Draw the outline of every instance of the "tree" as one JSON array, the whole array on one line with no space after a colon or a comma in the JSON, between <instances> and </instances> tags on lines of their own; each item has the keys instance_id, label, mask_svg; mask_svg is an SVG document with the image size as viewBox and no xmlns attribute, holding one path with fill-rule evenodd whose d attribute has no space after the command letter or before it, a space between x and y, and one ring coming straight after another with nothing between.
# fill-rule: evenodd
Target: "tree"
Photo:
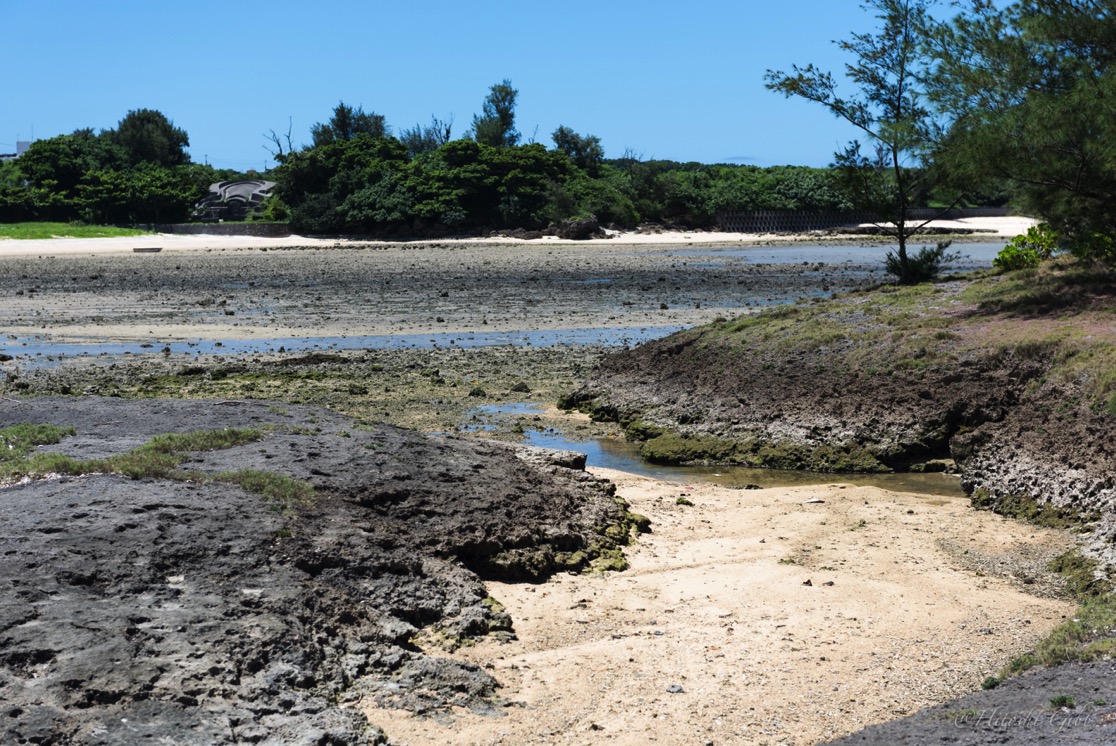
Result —
<instances>
[{"instance_id":1,"label":"tree","mask_svg":"<svg viewBox=\"0 0 1116 746\"><path fill-rule=\"evenodd\" d=\"M1116 8L1112 2L1099 0L1020 0L1002 9L985 0L971 0L966 10L934 35L935 72L932 89L936 105L954 120L948 136L951 147L941 158L948 174L957 181L979 185L1008 180L1017 206L1048 221L1080 256L1116 261L1116 136Z\"/></svg>"},{"instance_id":2,"label":"tree","mask_svg":"<svg viewBox=\"0 0 1116 746\"><path fill-rule=\"evenodd\" d=\"M850 40L837 42L839 47L854 56L855 62L846 65L846 76L860 89L853 98L840 97L834 77L811 64L804 68L794 66L792 74L768 70L765 76L767 89L819 103L840 119L844 119L865 133L874 146L866 156L857 140L835 155L835 163L856 206L877 213L898 241L898 251L888 254L888 268L902 284L914 283L935 275L942 262L946 260L944 244L934 249L924 248L915 256L908 255L907 241L927 224L909 219L914 195L926 189L930 162L942 135L927 101L925 43L931 22L929 11L936 0L868 0L867 8L876 10L880 26L874 34L853 34Z\"/></svg>"},{"instance_id":3,"label":"tree","mask_svg":"<svg viewBox=\"0 0 1116 746\"><path fill-rule=\"evenodd\" d=\"M432 152L450 141L453 120L442 121L432 115L430 125L426 126L416 124L414 128L404 129L398 137L407 149L409 154L413 157L425 152Z\"/></svg>"},{"instance_id":4,"label":"tree","mask_svg":"<svg viewBox=\"0 0 1116 746\"><path fill-rule=\"evenodd\" d=\"M93 223L128 224L174 222L185 220L202 193L192 176L189 164L168 169L149 162L143 162L127 170L97 170L87 173L78 189L82 218Z\"/></svg>"},{"instance_id":5,"label":"tree","mask_svg":"<svg viewBox=\"0 0 1116 746\"><path fill-rule=\"evenodd\" d=\"M591 176L598 176L604 153L599 137L588 135L582 136L567 126L559 126L552 134L552 138L557 148L567 154L575 164Z\"/></svg>"},{"instance_id":6,"label":"tree","mask_svg":"<svg viewBox=\"0 0 1116 746\"><path fill-rule=\"evenodd\" d=\"M401 214L409 198L403 196L393 197L389 194L399 182L398 177L409 159L403 145L393 138L375 137L368 134L359 134L349 139L340 139L294 153L289 153L276 171L276 196L289 206L291 223L298 229L316 233L367 232L375 228L370 222L394 220L392 216Z\"/></svg>"},{"instance_id":7,"label":"tree","mask_svg":"<svg viewBox=\"0 0 1116 746\"><path fill-rule=\"evenodd\" d=\"M80 211L79 187L88 172L101 169L119 169L125 167L125 153L107 134L95 135L91 129L79 129L71 134L35 141L18 160L19 168L27 183L22 195L12 191L8 198L10 203L19 202L24 217L45 220L76 220Z\"/></svg>"},{"instance_id":8,"label":"tree","mask_svg":"<svg viewBox=\"0 0 1116 746\"><path fill-rule=\"evenodd\" d=\"M103 133L122 149L127 165L132 166L142 163L148 163L167 168L185 164L191 159L184 149L189 146L189 138L185 131L176 127L158 110L138 109L129 112L118 124L116 130Z\"/></svg>"},{"instance_id":9,"label":"tree","mask_svg":"<svg viewBox=\"0 0 1116 746\"><path fill-rule=\"evenodd\" d=\"M482 106L482 115L474 116L471 134L477 142L493 147L508 147L516 145L520 139L520 134L515 128L515 109L518 92L512 85L510 79L504 79L501 83L493 85Z\"/></svg>"},{"instance_id":10,"label":"tree","mask_svg":"<svg viewBox=\"0 0 1116 746\"><path fill-rule=\"evenodd\" d=\"M375 138L387 137L391 133L384 116L373 112L365 113L362 107L353 108L342 101L333 109L333 113L328 123L316 123L311 128L314 148L334 142L350 140L362 134Z\"/></svg>"}]
</instances>

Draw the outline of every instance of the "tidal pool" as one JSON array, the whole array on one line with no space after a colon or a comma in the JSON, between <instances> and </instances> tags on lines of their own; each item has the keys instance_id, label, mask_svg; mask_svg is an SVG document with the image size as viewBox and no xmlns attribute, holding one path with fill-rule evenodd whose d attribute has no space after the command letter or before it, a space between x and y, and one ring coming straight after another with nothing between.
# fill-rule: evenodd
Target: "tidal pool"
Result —
<instances>
[{"instance_id":1,"label":"tidal pool","mask_svg":"<svg viewBox=\"0 0 1116 746\"><path fill-rule=\"evenodd\" d=\"M837 483L879 487L893 491L955 497L966 496L956 476L939 473L848 474L749 468L730 466L671 466L648 463L640 457L638 447L626 441L614 438L572 439L549 427L545 430L525 429L523 435L527 444L550 449L575 451L586 454L587 466L605 468L683 484L696 481L712 483L727 487L742 488L752 485L763 488ZM470 420L462 425L463 432L492 431L503 420L541 413L544 409L538 404L517 402L477 407L470 414Z\"/></svg>"}]
</instances>

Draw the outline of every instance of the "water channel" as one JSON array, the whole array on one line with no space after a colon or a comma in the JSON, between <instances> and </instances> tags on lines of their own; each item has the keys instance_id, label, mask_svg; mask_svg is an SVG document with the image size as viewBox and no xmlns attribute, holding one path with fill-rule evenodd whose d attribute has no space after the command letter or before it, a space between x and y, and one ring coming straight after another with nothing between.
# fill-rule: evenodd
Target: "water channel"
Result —
<instances>
[{"instance_id":1,"label":"water channel","mask_svg":"<svg viewBox=\"0 0 1116 746\"><path fill-rule=\"evenodd\" d=\"M463 432L490 431L507 426L512 419L524 424L523 434L526 444L550 449L575 451L586 454L586 466L611 469L676 483L706 482L732 488L765 488L837 483L880 487L894 491L953 497L965 497L957 476L942 473L846 474L749 468L730 466L671 466L648 463L640 457L638 446L617 438L572 439L553 429L530 429L531 417L543 411L543 407L533 403L516 402L475 407L461 428Z\"/></svg>"}]
</instances>

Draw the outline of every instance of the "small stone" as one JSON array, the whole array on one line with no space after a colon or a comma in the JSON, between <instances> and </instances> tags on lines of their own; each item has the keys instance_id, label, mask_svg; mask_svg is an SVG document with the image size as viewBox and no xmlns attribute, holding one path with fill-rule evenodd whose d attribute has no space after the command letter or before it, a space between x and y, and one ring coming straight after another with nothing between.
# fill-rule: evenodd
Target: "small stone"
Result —
<instances>
[{"instance_id":1,"label":"small stone","mask_svg":"<svg viewBox=\"0 0 1116 746\"><path fill-rule=\"evenodd\" d=\"M808 579L801 584L804 586L812 586L812 580Z\"/></svg>"},{"instance_id":2,"label":"small stone","mask_svg":"<svg viewBox=\"0 0 1116 746\"><path fill-rule=\"evenodd\" d=\"M683 693L685 689L681 685L673 684L667 687L667 692L672 694Z\"/></svg>"}]
</instances>

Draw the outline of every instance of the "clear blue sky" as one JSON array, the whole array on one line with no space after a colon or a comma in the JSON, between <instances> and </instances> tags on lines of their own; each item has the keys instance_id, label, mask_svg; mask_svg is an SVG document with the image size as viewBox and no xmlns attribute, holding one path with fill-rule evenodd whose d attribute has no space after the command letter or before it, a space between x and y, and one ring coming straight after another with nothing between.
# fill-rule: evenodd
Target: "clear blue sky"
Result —
<instances>
[{"instance_id":1,"label":"clear blue sky","mask_svg":"<svg viewBox=\"0 0 1116 746\"><path fill-rule=\"evenodd\" d=\"M872 29L874 21L856 0L691 0L687 2L592 0L554 2L429 0L414 3L346 0L229 2L157 0L0 0L0 152L13 152L16 139L45 138L86 127L110 129L132 108L157 108L189 133L193 160L242 170L270 165L263 135L272 129L285 134L290 117L295 145L308 142L310 125L327 119L338 100L383 114L395 130L453 115L455 137L465 133L491 85L509 77L519 92L517 124L523 136L553 146L549 135L560 123L601 138L608 158L630 149L644 157L684 161L824 165L855 132L814 104L786 99L763 89L763 71L814 62L837 73L845 60L831 40Z\"/></svg>"}]
</instances>

